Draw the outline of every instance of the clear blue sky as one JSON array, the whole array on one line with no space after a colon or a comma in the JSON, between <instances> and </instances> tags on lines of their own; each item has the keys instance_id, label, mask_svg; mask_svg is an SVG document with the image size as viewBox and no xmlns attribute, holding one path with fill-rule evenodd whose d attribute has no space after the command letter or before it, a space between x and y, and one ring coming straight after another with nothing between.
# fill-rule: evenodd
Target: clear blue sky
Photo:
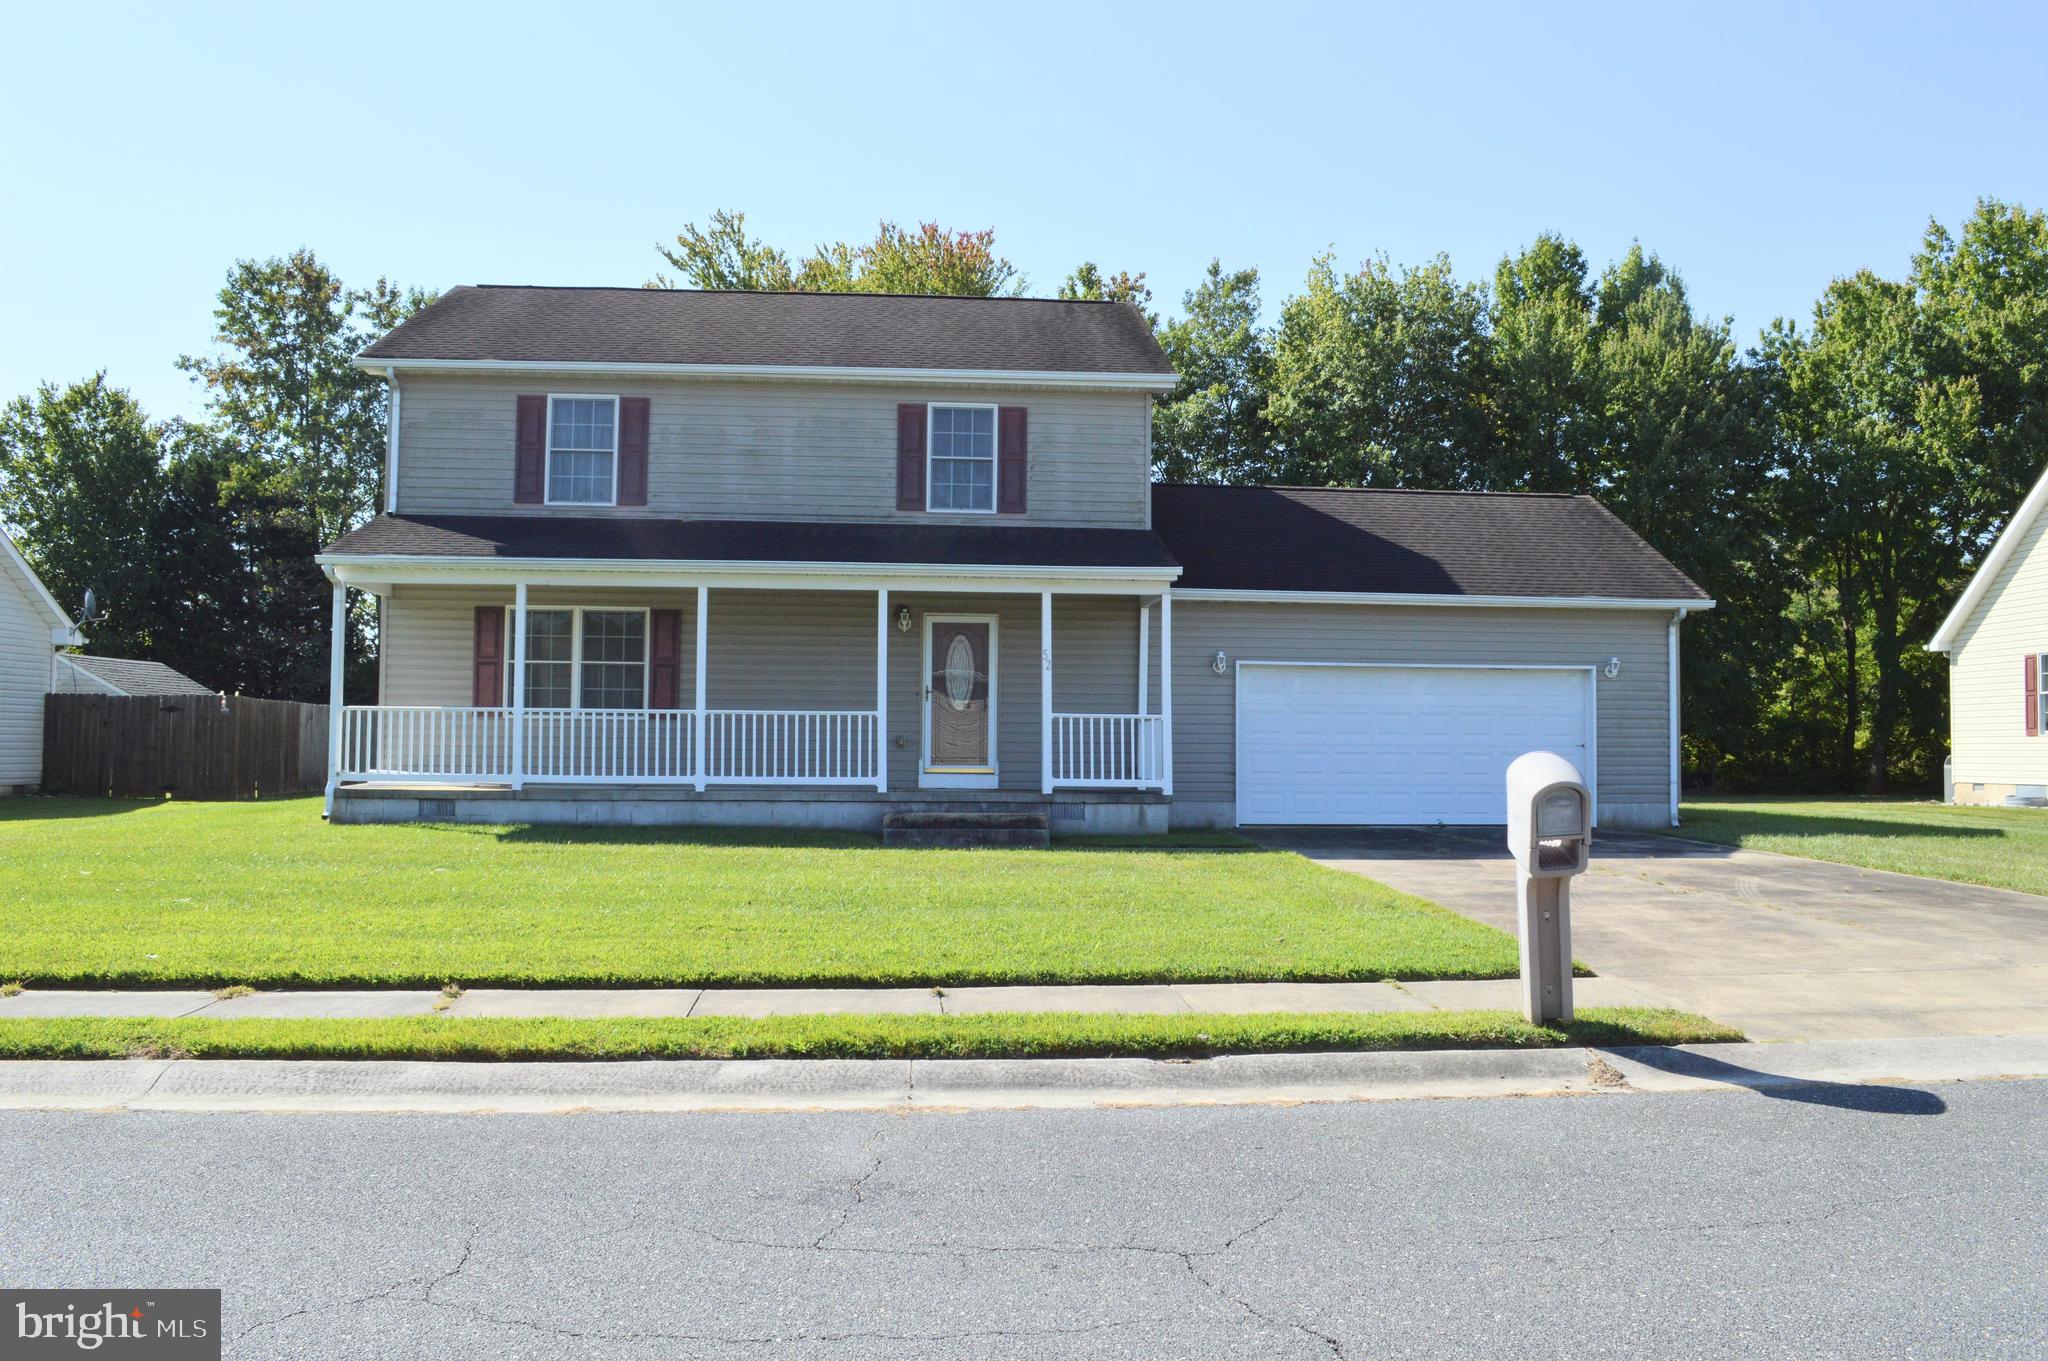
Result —
<instances>
[{"instance_id":1,"label":"clear blue sky","mask_svg":"<svg viewBox=\"0 0 2048 1361\"><path fill-rule=\"evenodd\" d=\"M2048 207L2048 15L2041 6L1770 5L1161 5L831 5L808 15L767 5L491 5L460 15L439 5L136 6L132 12L2 0L8 64L1 90L0 397L105 368L159 416L198 410L174 357L208 345L212 296L232 260L310 246L350 281L640 284L658 263L652 244L719 207L744 209L761 235L791 248L870 234L879 218L997 229L999 247L1047 294L1080 259L1147 272L1169 313L1211 257L1262 270L1270 312L1325 246L1346 266L1378 251L1411 263L1442 250L1471 278L1546 228L1570 234L1601 264L1639 239L1682 272L1703 309L1733 316L1745 342L1776 314L1804 317L1828 279L1863 266L1898 274L1931 215L1955 223L1981 193Z\"/></svg>"}]
</instances>

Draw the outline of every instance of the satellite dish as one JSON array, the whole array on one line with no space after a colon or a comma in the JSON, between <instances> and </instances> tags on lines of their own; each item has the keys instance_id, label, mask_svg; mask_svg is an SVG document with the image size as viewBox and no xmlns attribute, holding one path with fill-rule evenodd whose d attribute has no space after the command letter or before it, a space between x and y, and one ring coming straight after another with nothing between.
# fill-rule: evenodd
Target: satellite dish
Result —
<instances>
[{"instance_id":1,"label":"satellite dish","mask_svg":"<svg viewBox=\"0 0 2048 1361\"><path fill-rule=\"evenodd\" d=\"M89 588L84 592L83 611L83 619L90 622L95 616L96 608L96 599L95 592Z\"/></svg>"}]
</instances>

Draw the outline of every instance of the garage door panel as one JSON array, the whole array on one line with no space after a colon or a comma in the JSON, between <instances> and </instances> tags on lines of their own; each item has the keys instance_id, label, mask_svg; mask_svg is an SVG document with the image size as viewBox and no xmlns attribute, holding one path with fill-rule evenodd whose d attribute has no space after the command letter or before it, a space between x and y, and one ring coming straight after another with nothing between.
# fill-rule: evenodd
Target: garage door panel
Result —
<instances>
[{"instance_id":1,"label":"garage door panel","mask_svg":"<svg viewBox=\"0 0 2048 1361\"><path fill-rule=\"evenodd\" d=\"M1239 675L1238 816L1241 823L1498 823L1504 819L1504 776L1507 763L1527 750L1556 750L1586 769L1590 766L1589 671L1456 667L1301 666L1247 664Z\"/></svg>"}]
</instances>

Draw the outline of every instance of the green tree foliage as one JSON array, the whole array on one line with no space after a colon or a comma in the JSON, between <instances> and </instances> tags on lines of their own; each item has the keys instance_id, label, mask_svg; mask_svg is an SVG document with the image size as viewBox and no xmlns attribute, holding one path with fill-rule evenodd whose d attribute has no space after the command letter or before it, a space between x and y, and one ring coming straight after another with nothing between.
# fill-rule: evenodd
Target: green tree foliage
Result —
<instances>
[{"instance_id":1,"label":"green tree foliage","mask_svg":"<svg viewBox=\"0 0 2048 1361\"><path fill-rule=\"evenodd\" d=\"M1156 332L1159 315L1149 308L1153 295L1143 272L1133 275L1124 271L1104 276L1096 262L1084 262L1068 275L1059 288L1057 297L1068 300L1107 301L1128 303L1138 308Z\"/></svg>"},{"instance_id":2,"label":"green tree foliage","mask_svg":"<svg viewBox=\"0 0 2048 1361\"><path fill-rule=\"evenodd\" d=\"M1481 289L1457 282L1444 256L1418 268L1396 270L1383 260L1369 261L1355 273L1340 275L1327 254L1313 263L1303 292L1283 303L1274 342L1267 415L1277 447L1275 473L1286 483L1443 488L1471 486L1478 480L1485 433L1482 399L1486 360L1486 302Z\"/></svg>"},{"instance_id":3,"label":"green tree foliage","mask_svg":"<svg viewBox=\"0 0 2048 1361\"><path fill-rule=\"evenodd\" d=\"M386 386L382 376L355 367L353 355L432 299L419 291L402 291L381 278L368 288L349 289L308 250L277 258L236 262L217 298L215 354L181 357L179 365L205 386L210 421L243 455L235 476L263 482L262 494L296 506L309 516L321 542L329 541L373 515L380 503L386 445Z\"/></svg>"},{"instance_id":4,"label":"green tree foliage","mask_svg":"<svg viewBox=\"0 0 2048 1361\"><path fill-rule=\"evenodd\" d=\"M657 273L647 287L966 296L1018 296L1024 291L1026 281L1014 265L994 251L994 230L956 232L926 221L910 231L884 220L873 240L865 243L837 242L821 246L793 264L788 254L746 234L745 213L715 211L707 228L687 223L673 246L656 246L675 274Z\"/></svg>"},{"instance_id":5,"label":"green tree foliage","mask_svg":"<svg viewBox=\"0 0 2048 1361\"><path fill-rule=\"evenodd\" d=\"M1155 471L1163 480L1181 482L1253 482L1270 480L1270 432L1265 411L1272 359L1269 339L1259 326L1260 286L1256 269L1227 272L1213 259L1201 283L1183 297L1184 315L1160 330L1160 344L1179 375L1176 387L1154 407L1153 452Z\"/></svg>"}]
</instances>

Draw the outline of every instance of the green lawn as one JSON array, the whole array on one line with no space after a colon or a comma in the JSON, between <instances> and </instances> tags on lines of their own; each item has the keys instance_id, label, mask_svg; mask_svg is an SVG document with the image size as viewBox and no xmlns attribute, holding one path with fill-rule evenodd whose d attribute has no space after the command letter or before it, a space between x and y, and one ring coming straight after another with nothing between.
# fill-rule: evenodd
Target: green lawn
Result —
<instances>
[{"instance_id":1,"label":"green lawn","mask_svg":"<svg viewBox=\"0 0 2048 1361\"><path fill-rule=\"evenodd\" d=\"M931 985L1010 982L1509 977L1518 969L1513 938L1433 905L1287 853L1181 839L1156 846L1096 845L1048 851L900 851L854 835L428 825L326 826L316 799L236 804L0 799L0 980L47 986L589 985Z\"/></svg>"},{"instance_id":2,"label":"green lawn","mask_svg":"<svg viewBox=\"0 0 2048 1361\"><path fill-rule=\"evenodd\" d=\"M453 1061L818 1058L920 1058L1188 1056L1226 1053L1693 1043L1741 1040L1740 1032L1685 1013L1647 1009L1590 1009L1567 1025L1535 1026L1508 1011L1128 1016L1073 1014L923 1016L577 1020L422 1017L383 1020L127 1019L0 1020L0 1059L101 1059L154 1057Z\"/></svg>"},{"instance_id":3,"label":"green lawn","mask_svg":"<svg viewBox=\"0 0 2048 1361\"><path fill-rule=\"evenodd\" d=\"M1747 798L1691 801L1682 806L1682 824L1677 836L1854 865L2048 895L2048 810L1960 806L1896 800Z\"/></svg>"}]
</instances>

